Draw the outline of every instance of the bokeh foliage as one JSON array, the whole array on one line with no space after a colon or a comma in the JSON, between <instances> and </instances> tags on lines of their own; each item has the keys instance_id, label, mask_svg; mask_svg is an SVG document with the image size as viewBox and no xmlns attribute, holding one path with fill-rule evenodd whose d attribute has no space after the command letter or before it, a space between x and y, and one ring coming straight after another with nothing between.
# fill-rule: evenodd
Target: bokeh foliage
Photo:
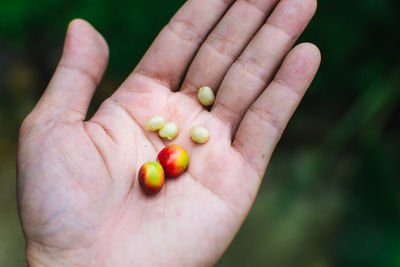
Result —
<instances>
[{"instance_id":1,"label":"bokeh foliage","mask_svg":"<svg viewBox=\"0 0 400 267\"><path fill-rule=\"evenodd\" d=\"M314 42L321 48L323 59L320 72L288 127L273 157L254 207L239 234L218 265L223 266L310 266L317 267L340 266L400 266L400 172L399 168L400 156L400 52L400 2L396 0L368 0L328 1L319 1L319 11L300 40ZM109 67L102 83L93 100L92 111L115 90L136 64L161 28L184 1L140 0L129 1L91 0L1 0L0 5L0 230L0 266L24 266L23 239L18 220L15 196L15 155L19 124L38 99L50 78L60 56L64 32L69 21L77 16L88 20L104 35L109 44L111 52Z\"/></svg>"}]
</instances>

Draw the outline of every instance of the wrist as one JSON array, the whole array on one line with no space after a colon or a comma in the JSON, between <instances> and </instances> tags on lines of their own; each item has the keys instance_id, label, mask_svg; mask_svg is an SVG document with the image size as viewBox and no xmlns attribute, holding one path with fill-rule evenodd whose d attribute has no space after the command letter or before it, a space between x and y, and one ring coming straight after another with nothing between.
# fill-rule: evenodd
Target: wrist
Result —
<instances>
[{"instance_id":1,"label":"wrist","mask_svg":"<svg viewBox=\"0 0 400 267\"><path fill-rule=\"evenodd\" d=\"M51 266L52 264L40 256L33 253L30 253L26 252L26 260L29 267L44 267Z\"/></svg>"},{"instance_id":2,"label":"wrist","mask_svg":"<svg viewBox=\"0 0 400 267\"><path fill-rule=\"evenodd\" d=\"M26 250L26 260L29 267L39 267L62 266L79 266L80 263L73 261L74 257L66 255L68 253L62 253L53 249L47 248L37 243L31 241L27 241Z\"/></svg>"}]
</instances>

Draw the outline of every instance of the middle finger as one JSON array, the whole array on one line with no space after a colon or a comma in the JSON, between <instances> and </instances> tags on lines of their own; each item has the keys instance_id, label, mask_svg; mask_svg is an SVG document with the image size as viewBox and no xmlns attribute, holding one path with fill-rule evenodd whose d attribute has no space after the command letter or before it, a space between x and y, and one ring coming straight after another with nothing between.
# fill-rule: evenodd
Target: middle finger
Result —
<instances>
[{"instance_id":1,"label":"middle finger","mask_svg":"<svg viewBox=\"0 0 400 267\"><path fill-rule=\"evenodd\" d=\"M221 82L225 73L257 31L262 25L278 0L237 0L234 4L206 39L193 61L188 71L188 73L183 83L181 91L187 94L195 94L200 86L209 86L213 89L215 93Z\"/></svg>"}]
</instances>

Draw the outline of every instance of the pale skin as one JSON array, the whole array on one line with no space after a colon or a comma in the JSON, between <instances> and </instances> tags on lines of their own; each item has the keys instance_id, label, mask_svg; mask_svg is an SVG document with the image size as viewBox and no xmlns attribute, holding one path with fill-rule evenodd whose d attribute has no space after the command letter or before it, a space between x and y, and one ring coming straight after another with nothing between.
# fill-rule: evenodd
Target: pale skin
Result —
<instances>
[{"instance_id":1,"label":"pale skin","mask_svg":"<svg viewBox=\"0 0 400 267\"><path fill-rule=\"evenodd\" d=\"M132 73L110 98L105 101L91 118L86 119L87 108L109 60L107 43L92 26L83 20L75 20L69 24L61 60L43 96L21 125L18 155L18 196L21 219L27 245L26 252L28 263L32 266L210 266L216 263L230 244L251 208L273 151L284 129L314 77L320 63L320 53L314 45L307 43L291 48L316 11L316 0L188 0L159 35ZM165 187L156 196L146 196L139 186L137 174L142 164L155 160L158 152L166 145L174 143L184 147L190 155L190 165L183 175L166 181ZM173 141L162 141L158 135L145 129L147 119L156 115L164 116L166 120L176 122L180 128L180 135ZM215 103L209 111L197 101L197 88L208 85L216 92ZM196 125L203 125L210 130L210 138L206 144L195 144L189 137L190 129Z\"/></svg>"}]
</instances>

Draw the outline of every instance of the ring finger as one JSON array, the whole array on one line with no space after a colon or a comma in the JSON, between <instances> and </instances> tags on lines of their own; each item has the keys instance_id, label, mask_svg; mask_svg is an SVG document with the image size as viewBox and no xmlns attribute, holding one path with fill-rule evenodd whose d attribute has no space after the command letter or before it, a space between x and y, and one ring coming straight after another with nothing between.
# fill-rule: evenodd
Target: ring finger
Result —
<instances>
[{"instance_id":1,"label":"ring finger","mask_svg":"<svg viewBox=\"0 0 400 267\"><path fill-rule=\"evenodd\" d=\"M316 0L282 0L279 3L263 26L228 71L223 80L217 95L216 100L211 112L219 118L222 122L226 123L231 131L231 136L233 135L244 113L266 87L271 80L282 61L311 19L315 12L316 8Z\"/></svg>"}]
</instances>

